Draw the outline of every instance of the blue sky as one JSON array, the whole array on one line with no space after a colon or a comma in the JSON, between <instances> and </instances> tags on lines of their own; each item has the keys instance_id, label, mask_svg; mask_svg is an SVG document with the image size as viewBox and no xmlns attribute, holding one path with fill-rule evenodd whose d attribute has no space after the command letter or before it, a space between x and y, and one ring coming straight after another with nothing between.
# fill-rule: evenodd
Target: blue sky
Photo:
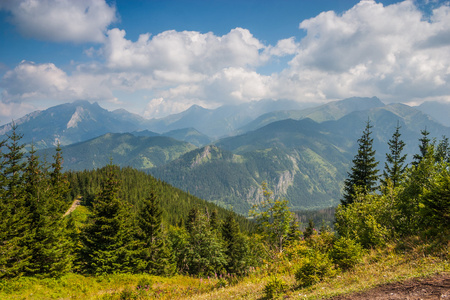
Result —
<instances>
[{"instance_id":1,"label":"blue sky","mask_svg":"<svg viewBox=\"0 0 450 300\"><path fill-rule=\"evenodd\" d=\"M0 0L0 31L2 42L0 49L0 123L3 124L35 110L81 99L96 102L108 109L124 108L148 118L159 117L182 111L195 104L210 108L222 105L269 99L289 99L297 101L321 103L353 96L377 96L384 102L399 102L415 104L430 100L450 102L450 7L448 1L419 0L415 1L291 0L240 0L152 0L111 1L97 0Z\"/></svg>"}]
</instances>

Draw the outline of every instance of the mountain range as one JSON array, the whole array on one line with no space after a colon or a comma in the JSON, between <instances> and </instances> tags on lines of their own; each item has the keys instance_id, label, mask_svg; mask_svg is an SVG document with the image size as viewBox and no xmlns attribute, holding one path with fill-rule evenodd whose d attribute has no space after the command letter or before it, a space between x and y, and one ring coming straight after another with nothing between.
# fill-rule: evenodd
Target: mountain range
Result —
<instances>
[{"instance_id":1,"label":"mountain range","mask_svg":"<svg viewBox=\"0 0 450 300\"><path fill-rule=\"evenodd\" d=\"M412 107L402 104L385 104L375 97L369 98L350 98L321 105L302 109L289 101L274 101L270 100L208 110L195 105L183 113L160 119L148 120L123 110L107 111L98 105L83 101L60 105L27 115L16 122L25 142L34 144L42 157L53 154L52 146L58 143L62 145L65 169L80 170L102 167L112 159L115 164L132 167L150 172L154 176L194 195L245 214L252 204L261 200L261 183L265 180L276 196L286 198L294 209L308 209L335 206L339 201L343 182L357 149L357 141L369 119L373 127L374 147L377 151L376 158L381 162L379 169L383 168L385 154L388 150L388 143L398 123L401 127L402 140L407 144L404 150L410 160L417 151L420 131L426 128L432 137L450 136L450 128L443 124L443 110L450 116L450 105L431 104ZM0 134L6 134L12 125L8 124L0 127Z\"/></svg>"}]
</instances>

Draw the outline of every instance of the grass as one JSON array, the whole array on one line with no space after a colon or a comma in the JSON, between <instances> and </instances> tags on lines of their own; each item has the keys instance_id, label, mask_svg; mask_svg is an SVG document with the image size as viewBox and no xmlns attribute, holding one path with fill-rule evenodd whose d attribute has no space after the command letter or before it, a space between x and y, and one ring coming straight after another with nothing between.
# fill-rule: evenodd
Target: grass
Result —
<instances>
[{"instance_id":1,"label":"grass","mask_svg":"<svg viewBox=\"0 0 450 300\"><path fill-rule=\"evenodd\" d=\"M197 278L180 275L168 278L146 275L119 274L97 277L90 277L74 274L69 274L58 279L46 278L34 278L24 277L17 279L0 281L0 299L135 299L263 299L263 290L271 275L277 270L277 275L287 283L288 287L283 296L288 299L319 299L366 290L382 284L400 281L416 277L424 277L442 273L450 273L450 262L449 241L443 241L438 248L435 244L412 239L399 245L390 245L382 249L372 249L365 254L362 261L351 271L338 273L338 275L306 288L299 288L296 284L292 267L269 265L265 268L257 269L249 275L238 280L233 277L223 278ZM296 262L291 261L283 263L291 264Z\"/></svg>"}]
</instances>

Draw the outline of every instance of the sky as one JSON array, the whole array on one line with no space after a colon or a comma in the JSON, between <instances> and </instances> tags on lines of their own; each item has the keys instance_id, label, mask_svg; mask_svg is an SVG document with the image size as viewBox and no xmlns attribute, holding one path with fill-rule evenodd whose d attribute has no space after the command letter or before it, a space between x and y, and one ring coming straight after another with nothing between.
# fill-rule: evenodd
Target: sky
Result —
<instances>
[{"instance_id":1,"label":"sky","mask_svg":"<svg viewBox=\"0 0 450 300\"><path fill-rule=\"evenodd\" d=\"M7 123L33 111L78 100L88 100L110 110L122 108L147 118L158 118L183 111L195 104L208 108L266 99L287 99L303 102L323 103L355 96L366 97L376 96L386 103L399 102L414 105L427 101L450 101L450 1L424 0L393 1L348 0L100 0L0 0L0 124Z\"/></svg>"}]
</instances>

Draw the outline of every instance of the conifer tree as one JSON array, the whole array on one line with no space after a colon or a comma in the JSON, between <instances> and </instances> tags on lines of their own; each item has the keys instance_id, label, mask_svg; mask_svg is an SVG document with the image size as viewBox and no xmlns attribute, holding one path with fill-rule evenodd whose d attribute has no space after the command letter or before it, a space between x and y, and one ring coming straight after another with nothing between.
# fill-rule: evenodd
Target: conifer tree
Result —
<instances>
[{"instance_id":1,"label":"conifer tree","mask_svg":"<svg viewBox=\"0 0 450 300\"><path fill-rule=\"evenodd\" d=\"M445 136L443 136L441 141L437 144L435 152L435 158L436 162L443 162L450 163L450 149L449 138L448 138Z\"/></svg>"},{"instance_id":2,"label":"conifer tree","mask_svg":"<svg viewBox=\"0 0 450 300\"><path fill-rule=\"evenodd\" d=\"M386 153L386 158L385 167L383 173L383 184L387 185L388 178L391 181L394 188L400 183L404 175L407 166L404 165L407 155L402 155L402 153L405 143L400 139L401 135L399 131L401 127L398 123L396 129L392 137L388 142L390 153Z\"/></svg>"},{"instance_id":3,"label":"conifer tree","mask_svg":"<svg viewBox=\"0 0 450 300\"><path fill-rule=\"evenodd\" d=\"M289 242L297 241L301 238L302 234L301 229L300 231L300 226L299 222L297 218L293 218L292 222L291 222L286 240L289 244Z\"/></svg>"},{"instance_id":4,"label":"conifer tree","mask_svg":"<svg viewBox=\"0 0 450 300\"><path fill-rule=\"evenodd\" d=\"M185 225L187 231L190 232L192 231L193 227L197 222L200 214L197 208L193 208L189 211Z\"/></svg>"},{"instance_id":5,"label":"conifer tree","mask_svg":"<svg viewBox=\"0 0 450 300\"><path fill-rule=\"evenodd\" d=\"M158 200L154 193L150 193L149 197L143 201L143 205L138 214L138 230L137 237L141 243L141 253L140 251L141 266L142 270L154 275L171 275L175 272L175 267L172 254L165 242L162 230L162 211Z\"/></svg>"},{"instance_id":6,"label":"conifer tree","mask_svg":"<svg viewBox=\"0 0 450 300\"><path fill-rule=\"evenodd\" d=\"M378 173L378 169L376 169L378 163L375 158L375 151L373 148L373 139L371 136L371 128L373 127L368 120L362 136L358 141L358 151L353 160L353 165L350 172L348 173L348 177L344 183L344 194L341 202L344 206L353 203L356 189L360 189L365 194L374 191L377 187Z\"/></svg>"},{"instance_id":7,"label":"conifer tree","mask_svg":"<svg viewBox=\"0 0 450 300\"><path fill-rule=\"evenodd\" d=\"M412 164L417 167L421 160L426 157L428 149L429 143L430 145L430 140L428 137L429 133L426 128L423 130L421 130L421 134L422 136L419 140L420 144L419 145L419 153L418 153L413 156L414 162L413 160Z\"/></svg>"},{"instance_id":8,"label":"conifer tree","mask_svg":"<svg viewBox=\"0 0 450 300\"><path fill-rule=\"evenodd\" d=\"M92 214L89 218L88 223L84 229L83 237L82 241L83 245L82 253L86 271L95 274L109 274L130 271L132 258L130 251L127 245L130 240L130 232L126 222L126 214L122 203L119 199L119 189L120 183L117 177L116 171L116 167L111 164L106 167L107 172L107 176L98 195L94 200Z\"/></svg>"},{"instance_id":9,"label":"conifer tree","mask_svg":"<svg viewBox=\"0 0 450 300\"><path fill-rule=\"evenodd\" d=\"M314 229L315 225L312 219L309 219L308 224L308 226L306 227L304 232L303 235L305 239L310 238L313 234L314 236Z\"/></svg>"},{"instance_id":10,"label":"conifer tree","mask_svg":"<svg viewBox=\"0 0 450 300\"><path fill-rule=\"evenodd\" d=\"M60 144L58 144L56 148L56 152L53 156L54 161L51 166L52 171L50 172L50 176L52 195L52 202L50 203L52 211L57 215L60 216L65 212L67 206L65 202L66 197L69 192L69 185L67 175L62 172L63 166L63 159Z\"/></svg>"},{"instance_id":11,"label":"conifer tree","mask_svg":"<svg viewBox=\"0 0 450 300\"><path fill-rule=\"evenodd\" d=\"M13 122L12 133L8 135L7 142L2 142L6 147L5 152L1 152L3 157L1 178L3 191L2 192L0 211L1 222L0 229L0 278L9 278L24 275L30 266L31 254L27 246L33 237L33 232L29 229L30 219L30 215L25 203L24 180L23 174L25 166L23 159L23 152L24 144L19 143L23 135L17 134L17 127Z\"/></svg>"},{"instance_id":12,"label":"conifer tree","mask_svg":"<svg viewBox=\"0 0 450 300\"><path fill-rule=\"evenodd\" d=\"M219 228L219 224L218 213L217 209L214 209L211 213L209 220L210 221L210 225L213 230L218 230Z\"/></svg>"},{"instance_id":13,"label":"conifer tree","mask_svg":"<svg viewBox=\"0 0 450 300\"><path fill-rule=\"evenodd\" d=\"M30 213L31 217L29 227L34 236L29 242L28 248L32 251L32 255L29 268L27 272L30 276L38 274L46 276L56 277L68 272L71 268L72 263L70 249L67 238L62 214L54 202L61 198L59 189L55 192L55 185L61 186L65 183L51 180L50 176L45 168L41 167L32 145L24 175L24 179L26 206ZM53 165L58 164L57 160Z\"/></svg>"},{"instance_id":14,"label":"conifer tree","mask_svg":"<svg viewBox=\"0 0 450 300\"><path fill-rule=\"evenodd\" d=\"M221 272L226 263L223 246L217 232L211 229L210 225L205 215L199 213L197 222L193 224L189 237L189 252L188 259L189 273L193 274L206 276Z\"/></svg>"},{"instance_id":15,"label":"conifer tree","mask_svg":"<svg viewBox=\"0 0 450 300\"><path fill-rule=\"evenodd\" d=\"M225 267L228 273L237 274L241 274L245 272L247 268L247 263L246 258L249 251L248 246L245 240L240 231L239 226L231 213L229 213L226 218L222 226L222 237L225 243L226 266Z\"/></svg>"}]
</instances>

